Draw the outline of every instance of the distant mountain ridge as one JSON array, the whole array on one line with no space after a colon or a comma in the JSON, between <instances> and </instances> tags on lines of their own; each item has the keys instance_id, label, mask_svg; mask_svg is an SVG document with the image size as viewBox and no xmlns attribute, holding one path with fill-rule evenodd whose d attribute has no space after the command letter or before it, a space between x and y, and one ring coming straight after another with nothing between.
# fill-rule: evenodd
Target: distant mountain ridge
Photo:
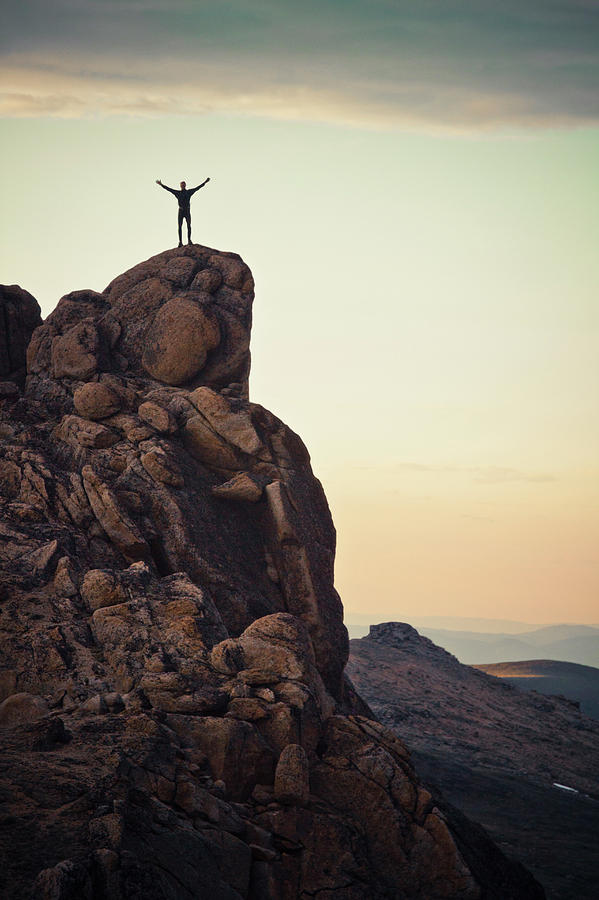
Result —
<instances>
[{"instance_id":1,"label":"distant mountain ridge","mask_svg":"<svg viewBox=\"0 0 599 900\"><path fill-rule=\"evenodd\" d=\"M589 666L599 666L599 629L591 626L576 625L547 626L517 635L509 634L492 634L481 632L457 631L442 629L422 628L421 633L456 656L463 664L474 664L510 662L534 659L543 659L574 663Z\"/></svg>"},{"instance_id":2,"label":"distant mountain ridge","mask_svg":"<svg viewBox=\"0 0 599 900\"><path fill-rule=\"evenodd\" d=\"M524 661L485 664L477 665L473 667L503 680L522 690L532 690L545 695L561 695L580 704L581 711L592 718L599 719L599 668L552 660L528 660Z\"/></svg>"},{"instance_id":3,"label":"distant mountain ridge","mask_svg":"<svg viewBox=\"0 0 599 900\"><path fill-rule=\"evenodd\" d=\"M505 620L506 631L492 631L493 623L500 624L502 620L467 620L449 617L441 618L426 617L426 619L415 620L419 633L454 655L463 663L471 665L521 661L535 659L543 659L574 663L587 666L599 667L599 626L576 624L566 624L535 626L519 632L513 630L518 624ZM452 627L433 627L428 621L442 621L457 623L467 621L484 623L488 621L490 630L471 630ZM364 616L345 618L351 638L365 637L369 629L360 621Z\"/></svg>"},{"instance_id":4,"label":"distant mountain ridge","mask_svg":"<svg viewBox=\"0 0 599 900\"><path fill-rule=\"evenodd\" d=\"M596 837L599 827L599 723L581 713L576 704L562 698L514 689L507 681L465 664L405 623L389 622L372 626L368 637L350 641L350 659L346 669L357 689L383 723L392 728L407 745L423 778L439 787L451 803L482 824L506 852L521 860L545 886L549 900L594 900L599 876ZM545 661L549 668L561 665Z\"/></svg>"},{"instance_id":5,"label":"distant mountain ridge","mask_svg":"<svg viewBox=\"0 0 599 900\"><path fill-rule=\"evenodd\" d=\"M429 615L422 616L403 613L395 617L394 621L407 621L421 633L426 629L446 629L454 631L460 631L479 632L491 634L518 634L553 627L587 627L599 629L599 622L585 623L569 622L565 621L556 623L540 622L525 622L517 620L467 616ZM370 625L377 621L384 622L389 620L387 613L378 611L367 613L345 612L345 623L351 627L365 628L364 635L368 634Z\"/></svg>"}]
</instances>

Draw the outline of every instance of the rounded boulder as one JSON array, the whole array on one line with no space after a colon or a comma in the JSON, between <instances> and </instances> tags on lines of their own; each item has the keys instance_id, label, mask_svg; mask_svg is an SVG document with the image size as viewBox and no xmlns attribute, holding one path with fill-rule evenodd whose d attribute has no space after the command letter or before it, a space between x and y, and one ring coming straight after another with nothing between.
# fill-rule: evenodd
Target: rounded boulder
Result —
<instances>
[{"instance_id":1,"label":"rounded boulder","mask_svg":"<svg viewBox=\"0 0 599 900\"><path fill-rule=\"evenodd\" d=\"M150 376L166 384L173 385L183 385L200 372L205 365L208 353L219 345L220 339L220 332L217 320L211 312L189 299L179 299L175 298L167 302L157 313L145 336L145 347L142 359L143 366Z\"/></svg>"},{"instance_id":2,"label":"rounded boulder","mask_svg":"<svg viewBox=\"0 0 599 900\"><path fill-rule=\"evenodd\" d=\"M105 570L96 569L86 572L81 588L81 594L88 607L92 612L101 608L115 605L123 602L126 598L120 583L113 572Z\"/></svg>"},{"instance_id":3,"label":"rounded boulder","mask_svg":"<svg viewBox=\"0 0 599 900\"><path fill-rule=\"evenodd\" d=\"M78 414L84 418L91 420L100 420L108 417L118 412L121 406L120 398L115 391L105 384L98 382L85 383L75 391L73 399L75 408Z\"/></svg>"},{"instance_id":4,"label":"rounded boulder","mask_svg":"<svg viewBox=\"0 0 599 900\"><path fill-rule=\"evenodd\" d=\"M0 727L8 728L30 723L38 720L48 714L48 707L45 701L39 696L24 692L20 692L12 695L5 699L0 705Z\"/></svg>"}]
</instances>

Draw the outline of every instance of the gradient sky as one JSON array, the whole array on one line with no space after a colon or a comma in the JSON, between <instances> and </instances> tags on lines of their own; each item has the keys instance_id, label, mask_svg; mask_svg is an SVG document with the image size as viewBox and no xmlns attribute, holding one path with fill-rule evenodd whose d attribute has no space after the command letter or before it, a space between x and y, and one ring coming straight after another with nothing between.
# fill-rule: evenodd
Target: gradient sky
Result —
<instances>
[{"instance_id":1,"label":"gradient sky","mask_svg":"<svg viewBox=\"0 0 599 900\"><path fill-rule=\"evenodd\" d=\"M257 287L253 348L252 397L275 411L303 436L327 492L338 530L337 582L348 613L372 613L373 619L433 615L485 616L539 622L597 622L599 507L598 349L599 225L599 2L442 2L203 2L39 0L5 8L0 46L2 167L1 281L27 287L49 313L63 293L85 286L101 290L114 275L176 242L176 208L171 198L152 183L213 180L193 201L195 240L241 253L255 272Z\"/></svg>"}]
</instances>

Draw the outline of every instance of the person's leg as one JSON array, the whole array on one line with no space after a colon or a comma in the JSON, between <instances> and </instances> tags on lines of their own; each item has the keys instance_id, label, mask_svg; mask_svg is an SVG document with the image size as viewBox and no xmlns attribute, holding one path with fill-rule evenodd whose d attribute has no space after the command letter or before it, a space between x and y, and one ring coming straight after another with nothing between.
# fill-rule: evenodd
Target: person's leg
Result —
<instances>
[{"instance_id":1,"label":"person's leg","mask_svg":"<svg viewBox=\"0 0 599 900\"><path fill-rule=\"evenodd\" d=\"M184 215L183 211L179 208L178 215L178 231L179 247L182 246L182 226Z\"/></svg>"},{"instance_id":2,"label":"person's leg","mask_svg":"<svg viewBox=\"0 0 599 900\"><path fill-rule=\"evenodd\" d=\"M186 214L187 232L188 244L192 244L191 235L191 216L190 212Z\"/></svg>"}]
</instances>

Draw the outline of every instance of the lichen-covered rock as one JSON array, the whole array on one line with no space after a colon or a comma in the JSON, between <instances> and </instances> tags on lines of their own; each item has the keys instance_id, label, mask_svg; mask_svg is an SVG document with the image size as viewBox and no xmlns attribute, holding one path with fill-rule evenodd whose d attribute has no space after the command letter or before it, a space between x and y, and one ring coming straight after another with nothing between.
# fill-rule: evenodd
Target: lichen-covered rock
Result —
<instances>
[{"instance_id":1,"label":"lichen-covered rock","mask_svg":"<svg viewBox=\"0 0 599 900\"><path fill-rule=\"evenodd\" d=\"M78 414L86 419L99 420L106 418L117 412L121 406L121 401L117 393L106 384L99 382L89 382L76 389L73 397L75 408Z\"/></svg>"},{"instance_id":2,"label":"lichen-covered rock","mask_svg":"<svg viewBox=\"0 0 599 900\"><path fill-rule=\"evenodd\" d=\"M190 453L199 461L219 472L226 472L240 468L243 464L244 458L239 451L212 429L203 416L197 415L188 419L183 430L185 444Z\"/></svg>"},{"instance_id":3,"label":"lichen-covered rock","mask_svg":"<svg viewBox=\"0 0 599 900\"><path fill-rule=\"evenodd\" d=\"M74 569L68 556L65 556L59 559L56 569L53 581L53 585L57 595L63 597L71 598L77 595L77 589L75 581Z\"/></svg>"},{"instance_id":4,"label":"lichen-covered rock","mask_svg":"<svg viewBox=\"0 0 599 900\"><path fill-rule=\"evenodd\" d=\"M62 420L55 432L57 438L74 446L78 445L85 448L104 449L112 446L119 441L118 435L111 429L101 424L73 415L67 415Z\"/></svg>"},{"instance_id":5,"label":"lichen-covered rock","mask_svg":"<svg viewBox=\"0 0 599 900\"><path fill-rule=\"evenodd\" d=\"M127 559L142 559L150 556L148 545L135 524L120 506L116 497L91 466L87 465L82 470L83 485L91 507L99 524L110 540Z\"/></svg>"},{"instance_id":6,"label":"lichen-covered rock","mask_svg":"<svg viewBox=\"0 0 599 900\"><path fill-rule=\"evenodd\" d=\"M215 269L208 268L201 271L196 275L191 284L191 289L201 292L205 292L209 294L215 293L223 282L223 278L220 272Z\"/></svg>"},{"instance_id":7,"label":"lichen-covered rock","mask_svg":"<svg viewBox=\"0 0 599 900\"><path fill-rule=\"evenodd\" d=\"M48 706L42 697L36 696L28 693L21 692L12 695L6 698L0 705L0 728L9 728L34 722L48 714Z\"/></svg>"},{"instance_id":8,"label":"lichen-covered rock","mask_svg":"<svg viewBox=\"0 0 599 900\"><path fill-rule=\"evenodd\" d=\"M307 802L310 790L309 779L309 765L306 753L301 744L288 744L282 751L276 768L274 782L274 798L284 804L303 805Z\"/></svg>"},{"instance_id":9,"label":"lichen-covered rock","mask_svg":"<svg viewBox=\"0 0 599 900\"><path fill-rule=\"evenodd\" d=\"M263 492L263 487L248 473L244 472L240 472L224 483L213 487L211 493L215 496L227 500L232 500L245 501L254 503L261 499Z\"/></svg>"},{"instance_id":10,"label":"lichen-covered rock","mask_svg":"<svg viewBox=\"0 0 599 900\"><path fill-rule=\"evenodd\" d=\"M154 428L157 432L168 434L175 432L177 430L176 421L169 411L157 403L152 401L146 401L139 406L138 413L139 417L145 422Z\"/></svg>"},{"instance_id":11,"label":"lichen-covered rock","mask_svg":"<svg viewBox=\"0 0 599 900\"><path fill-rule=\"evenodd\" d=\"M30 339L25 392L0 402L0 624L3 652L0 664L0 789L6 809L0 825L3 859L0 888L7 900L25 897L119 900L129 897L279 900L324 896L344 898L475 898L481 892L446 822L426 799L400 741L376 723L343 676L349 645L333 580L335 533L326 499L301 438L275 416L247 398L253 279L239 256L193 245L160 254L116 278L102 294L80 290L67 295ZM513 899L534 897L528 883ZM488 900L500 900L485 884Z\"/></svg>"},{"instance_id":12,"label":"lichen-covered rock","mask_svg":"<svg viewBox=\"0 0 599 900\"><path fill-rule=\"evenodd\" d=\"M189 395L189 400L199 412L210 428L224 440L244 453L251 455L259 454L264 448L251 419L251 409L240 401L235 402L211 389L206 387L199 387Z\"/></svg>"},{"instance_id":13,"label":"lichen-covered rock","mask_svg":"<svg viewBox=\"0 0 599 900\"><path fill-rule=\"evenodd\" d=\"M252 723L228 718L217 718L206 716L196 719L172 715L168 719L168 724L179 736L184 747L188 744L198 749L205 755L213 776L224 783L224 790L227 795L235 799L247 799L257 781L273 782L275 763L274 754Z\"/></svg>"},{"instance_id":14,"label":"lichen-covered rock","mask_svg":"<svg viewBox=\"0 0 599 900\"><path fill-rule=\"evenodd\" d=\"M97 609L118 604L125 600L126 595L118 577L115 572L94 569L86 571L81 588L81 594L88 607L92 612Z\"/></svg>"},{"instance_id":15,"label":"lichen-covered rock","mask_svg":"<svg viewBox=\"0 0 599 900\"><path fill-rule=\"evenodd\" d=\"M185 483L180 468L174 458L167 453L162 447L153 445L149 442L141 442L140 447L145 451L140 458L142 465L146 471L155 481L170 485L174 487L180 487Z\"/></svg>"},{"instance_id":16,"label":"lichen-covered rock","mask_svg":"<svg viewBox=\"0 0 599 900\"><path fill-rule=\"evenodd\" d=\"M88 319L79 323L65 333L54 338L51 351L52 373L55 378L67 377L75 379L87 379L98 370L100 342L98 332L92 319Z\"/></svg>"}]
</instances>

